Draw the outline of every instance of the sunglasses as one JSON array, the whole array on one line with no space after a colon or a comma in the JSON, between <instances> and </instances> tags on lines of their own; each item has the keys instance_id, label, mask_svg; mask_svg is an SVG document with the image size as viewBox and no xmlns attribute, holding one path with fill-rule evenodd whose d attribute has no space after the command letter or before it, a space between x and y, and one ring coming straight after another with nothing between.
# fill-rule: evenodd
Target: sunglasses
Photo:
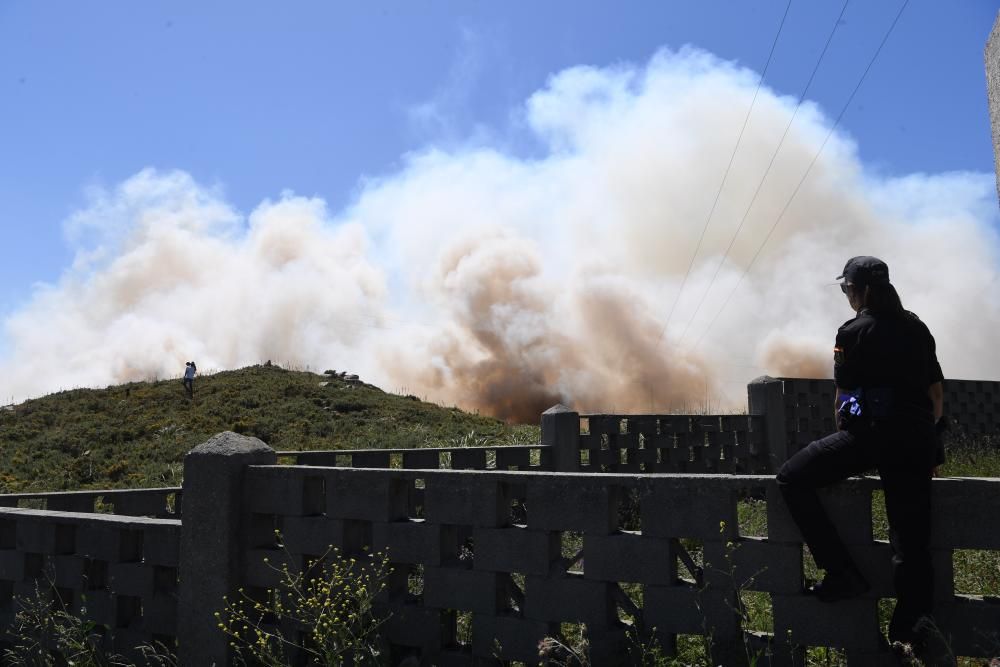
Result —
<instances>
[{"instance_id":1,"label":"sunglasses","mask_svg":"<svg viewBox=\"0 0 1000 667\"><path fill-rule=\"evenodd\" d=\"M849 284L845 282L846 283L840 283L840 288L842 292L846 295L850 286Z\"/></svg>"}]
</instances>

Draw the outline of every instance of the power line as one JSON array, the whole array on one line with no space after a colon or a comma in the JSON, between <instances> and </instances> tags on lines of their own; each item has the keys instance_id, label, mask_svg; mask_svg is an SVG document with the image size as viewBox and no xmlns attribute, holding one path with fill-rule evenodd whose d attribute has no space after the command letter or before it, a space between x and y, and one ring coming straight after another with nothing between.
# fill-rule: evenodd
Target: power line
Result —
<instances>
[{"instance_id":1,"label":"power line","mask_svg":"<svg viewBox=\"0 0 1000 667\"><path fill-rule=\"evenodd\" d=\"M744 120L735 145L697 243L688 267L679 289L675 297L657 344L661 341L671 320L680 297L686 285L710 223L730 172L756 102L761 87L773 57L777 43L788 15L792 0L788 0L787 4L775 35L766 61Z\"/></svg>"},{"instance_id":2,"label":"power line","mask_svg":"<svg viewBox=\"0 0 1000 667\"><path fill-rule=\"evenodd\" d=\"M705 302L707 297L715 283L723 265L728 257L757 199L782 147L792 125L802 105L837 30L841 23L850 0L845 0L841 10L834 23L821 52L801 93L795 108L790 118L748 205L745 210L723 256L719 262L708 286L703 293L694 313L683 330L678 342L682 342Z\"/></svg>"},{"instance_id":3,"label":"power line","mask_svg":"<svg viewBox=\"0 0 1000 667\"><path fill-rule=\"evenodd\" d=\"M904 1L876 50L869 61L858 82L847 99L819 148L762 242L756 251L734 287L699 338L691 349L697 348L727 306L733 296L751 269L795 198L829 140L838 126L854 98L870 71L875 61L884 47L908 4L909 0Z\"/></svg>"}]
</instances>

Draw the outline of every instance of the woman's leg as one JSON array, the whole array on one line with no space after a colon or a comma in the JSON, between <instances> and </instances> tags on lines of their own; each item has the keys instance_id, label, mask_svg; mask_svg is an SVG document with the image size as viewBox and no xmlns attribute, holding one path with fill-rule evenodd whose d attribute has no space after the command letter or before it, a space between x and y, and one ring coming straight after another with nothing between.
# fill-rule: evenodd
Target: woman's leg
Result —
<instances>
[{"instance_id":1,"label":"woman's leg","mask_svg":"<svg viewBox=\"0 0 1000 667\"><path fill-rule=\"evenodd\" d=\"M931 471L888 470L879 470L883 483L893 557L894 584L897 596L897 604L889 629L890 640L912 641L914 625L921 616L930 615L933 607L933 570L930 552L931 514Z\"/></svg>"},{"instance_id":2,"label":"woman's leg","mask_svg":"<svg viewBox=\"0 0 1000 667\"><path fill-rule=\"evenodd\" d=\"M846 431L840 431L812 443L791 457L781 468L776 477L777 484L793 517L818 566L830 573L840 573L852 568L854 564L828 515L819 500L816 489L835 483L874 467L878 455L872 444Z\"/></svg>"}]
</instances>

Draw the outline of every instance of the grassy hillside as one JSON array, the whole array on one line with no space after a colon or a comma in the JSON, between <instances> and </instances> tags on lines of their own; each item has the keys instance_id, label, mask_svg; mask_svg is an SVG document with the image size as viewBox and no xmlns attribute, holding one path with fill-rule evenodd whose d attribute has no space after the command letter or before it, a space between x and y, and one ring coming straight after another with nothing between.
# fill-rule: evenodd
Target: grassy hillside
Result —
<instances>
[{"instance_id":1,"label":"grassy hillside","mask_svg":"<svg viewBox=\"0 0 1000 667\"><path fill-rule=\"evenodd\" d=\"M351 385L339 379L271 366L255 366L196 379L194 400L188 399L179 380L133 383L106 388L64 391L0 411L0 492L179 485L184 453L220 431L231 430L260 438L277 450L415 447L469 443L469 434L498 441L537 442L537 428L508 426L498 420L387 393L369 385Z\"/></svg>"}]
</instances>

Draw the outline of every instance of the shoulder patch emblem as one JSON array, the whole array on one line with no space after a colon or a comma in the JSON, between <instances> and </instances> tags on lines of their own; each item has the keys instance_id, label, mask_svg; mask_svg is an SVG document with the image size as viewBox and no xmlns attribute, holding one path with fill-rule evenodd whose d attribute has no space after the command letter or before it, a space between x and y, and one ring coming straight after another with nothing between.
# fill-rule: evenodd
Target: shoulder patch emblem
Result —
<instances>
[{"instance_id":1,"label":"shoulder patch emblem","mask_svg":"<svg viewBox=\"0 0 1000 667\"><path fill-rule=\"evenodd\" d=\"M843 364L845 356L843 348L838 347L834 347L834 360L835 364Z\"/></svg>"}]
</instances>

